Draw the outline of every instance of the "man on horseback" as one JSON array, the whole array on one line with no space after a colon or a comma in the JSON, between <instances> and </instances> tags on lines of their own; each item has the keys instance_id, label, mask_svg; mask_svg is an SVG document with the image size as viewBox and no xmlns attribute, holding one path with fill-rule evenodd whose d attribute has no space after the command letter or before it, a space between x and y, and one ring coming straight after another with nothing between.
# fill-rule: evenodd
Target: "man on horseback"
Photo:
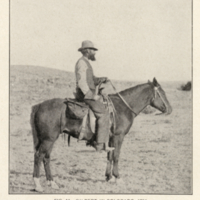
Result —
<instances>
[{"instance_id":1,"label":"man on horseback","mask_svg":"<svg viewBox=\"0 0 200 200\"><path fill-rule=\"evenodd\" d=\"M94 61L96 60L95 55L95 53L98 49L94 47L93 43L87 40L82 42L82 47L78 49L82 54L83 55L77 62L75 67L76 83L76 99L79 101L84 101L90 108L93 112L95 116L96 120L96 129L95 127L96 135L96 142L93 143L93 145L98 152L102 150L110 151L114 149L108 146L109 134L109 112L101 101L101 96L95 93L96 86L100 83L105 83L109 80L106 77L98 78L94 76L93 70L91 65L88 60Z\"/></svg>"}]
</instances>

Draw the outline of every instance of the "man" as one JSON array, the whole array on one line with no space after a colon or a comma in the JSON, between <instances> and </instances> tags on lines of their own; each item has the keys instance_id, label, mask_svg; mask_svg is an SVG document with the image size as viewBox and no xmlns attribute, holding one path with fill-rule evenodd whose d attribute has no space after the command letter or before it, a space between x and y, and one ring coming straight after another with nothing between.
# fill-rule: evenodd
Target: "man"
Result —
<instances>
[{"instance_id":1,"label":"man","mask_svg":"<svg viewBox=\"0 0 200 200\"><path fill-rule=\"evenodd\" d=\"M77 100L82 101L84 101L90 108L93 111L96 118L96 134L97 134L95 147L98 152L102 150L110 151L114 149L115 148L108 147L107 142L108 144L109 134L109 114L108 109L106 109L104 105L100 100L101 97L95 93L96 86L101 82L105 83L109 80L106 77L100 78L95 77L93 71L92 67L89 62L89 60L94 61L96 60L95 55L95 53L98 49L94 47L93 43L87 40L82 42L82 47L77 50L81 52L83 56L78 60L75 67L76 81L76 96Z\"/></svg>"}]
</instances>

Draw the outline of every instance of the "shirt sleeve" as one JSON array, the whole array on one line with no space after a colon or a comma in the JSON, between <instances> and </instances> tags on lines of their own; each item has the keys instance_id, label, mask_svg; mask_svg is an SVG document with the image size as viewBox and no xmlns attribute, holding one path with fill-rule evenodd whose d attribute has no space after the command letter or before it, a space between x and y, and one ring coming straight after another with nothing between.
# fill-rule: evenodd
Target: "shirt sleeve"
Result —
<instances>
[{"instance_id":1,"label":"shirt sleeve","mask_svg":"<svg viewBox=\"0 0 200 200\"><path fill-rule=\"evenodd\" d=\"M77 80L78 86L82 91L85 94L90 90L88 85L87 82L87 69L88 69L87 65L84 61L80 60L77 65Z\"/></svg>"}]
</instances>

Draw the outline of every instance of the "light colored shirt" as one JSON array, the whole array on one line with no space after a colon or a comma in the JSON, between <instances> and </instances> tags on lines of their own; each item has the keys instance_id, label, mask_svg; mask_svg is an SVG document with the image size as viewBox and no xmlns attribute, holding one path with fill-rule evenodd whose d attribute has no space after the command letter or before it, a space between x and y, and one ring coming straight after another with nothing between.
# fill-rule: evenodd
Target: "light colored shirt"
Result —
<instances>
[{"instance_id":1,"label":"light colored shirt","mask_svg":"<svg viewBox=\"0 0 200 200\"><path fill-rule=\"evenodd\" d=\"M85 95L90 89L87 82L87 72L86 72L88 68L88 67L85 61L83 60L79 60L77 63L75 68L76 80L77 85L81 90L84 94Z\"/></svg>"},{"instance_id":2,"label":"light colored shirt","mask_svg":"<svg viewBox=\"0 0 200 200\"><path fill-rule=\"evenodd\" d=\"M76 64L75 68L76 80L77 88L79 88L85 96L84 95L84 99L94 99L95 96L97 92L96 89L97 89L96 87L100 82L105 80L107 78L103 77L99 78L94 76L92 67L90 63L89 62L88 58L87 58L83 56L83 57L80 58Z\"/></svg>"}]
</instances>

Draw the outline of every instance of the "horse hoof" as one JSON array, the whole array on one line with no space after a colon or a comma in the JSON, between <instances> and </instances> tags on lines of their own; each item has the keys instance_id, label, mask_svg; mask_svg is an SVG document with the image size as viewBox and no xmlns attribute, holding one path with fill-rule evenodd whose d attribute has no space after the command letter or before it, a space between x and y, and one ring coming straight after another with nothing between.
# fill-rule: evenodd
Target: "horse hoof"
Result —
<instances>
[{"instance_id":1,"label":"horse hoof","mask_svg":"<svg viewBox=\"0 0 200 200\"><path fill-rule=\"evenodd\" d=\"M113 182L114 179L111 178L113 177L109 175L107 176L106 177L106 181L109 182Z\"/></svg>"},{"instance_id":2,"label":"horse hoof","mask_svg":"<svg viewBox=\"0 0 200 200\"><path fill-rule=\"evenodd\" d=\"M44 191L42 187L41 186L37 186L35 189L36 192L43 192Z\"/></svg>"},{"instance_id":3,"label":"horse hoof","mask_svg":"<svg viewBox=\"0 0 200 200\"><path fill-rule=\"evenodd\" d=\"M48 180L47 183L48 186L51 186L51 181Z\"/></svg>"},{"instance_id":4,"label":"horse hoof","mask_svg":"<svg viewBox=\"0 0 200 200\"><path fill-rule=\"evenodd\" d=\"M40 184L40 179L35 177L32 179L34 179L35 187L35 191L39 192L43 192L44 191L41 185Z\"/></svg>"},{"instance_id":5,"label":"horse hoof","mask_svg":"<svg viewBox=\"0 0 200 200\"><path fill-rule=\"evenodd\" d=\"M57 183L53 181L49 181L48 185L52 187L51 188L55 189L56 190L60 189L58 188L60 187L56 184Z\"/></svg>"},{"instance_id":6,"label":"horse hoof","mask_svg":"<svg viewBox=\"0 0 200 200\"><path fill-rule=\"evenodd\" d=\"M115 179L113 178L108 178L110 179L106 179L108 183L115 183Z\"/></svg>"}]
</instances>

